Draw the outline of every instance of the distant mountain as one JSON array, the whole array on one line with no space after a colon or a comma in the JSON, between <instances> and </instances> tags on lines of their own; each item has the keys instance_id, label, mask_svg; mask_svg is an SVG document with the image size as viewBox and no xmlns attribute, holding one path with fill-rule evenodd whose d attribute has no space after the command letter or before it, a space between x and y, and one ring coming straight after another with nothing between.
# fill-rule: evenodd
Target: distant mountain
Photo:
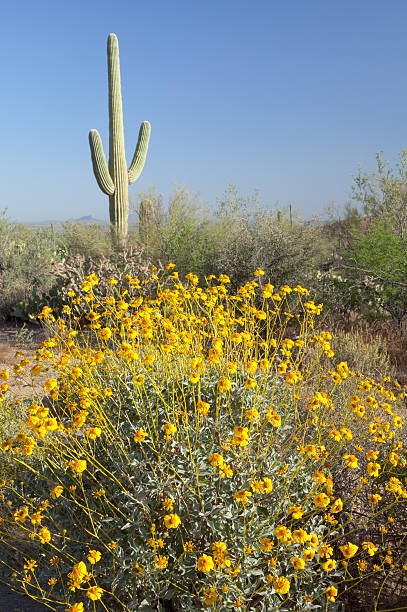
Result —
<instances>
[{"instance_id":1,"label":"distant mountain","mask_svg":"<svg viewBox=\"0 0 407 612\"><path fill-rule=\"evenodd\" d=\"M103 220L95 218L91 215L85 215L79 218L71 218L65 221L50 219L46 220L24 223L32 228L40 228L51 227L51 226L55 229L60 229L62 224L67 222L70 223L74 223L78 222L86 224L95 224L99 225L108 226L110 221L106 220ZM133 226L137 225L138 221L138 215L134 212L130 212L129 216L128 221L129 226Z\"/></svg>"},{"instance_id":2,"label":"distant mountain","mask_svg":"<svg viewBox=\"0 0 407 612\"><path fill-rule=\"evenodd\" d=\"M108 225L108 221L106 220L102 220L94 218L92 215L85 215L80 218L76 219L72 218L67 221L68 222L78 222L92 224L97 224Z\"/></svg>"},{"instance_id":3,"label":"distant mountain","mask_svg":"<svg viewBox=\"0 0 407 612\"><path fill-rule=\"evenodd\" d=\"M59 220L51 219L39 221L28 222L25 224L32 228L41 228L53 226L55 230L56 229L60 228L63 222L74 223L78 222L86 224L109 225L109 221L94 218L92 215L86 215L79 218L71 218L67 220L63 221Z\"/></svg>"}]
</instances>

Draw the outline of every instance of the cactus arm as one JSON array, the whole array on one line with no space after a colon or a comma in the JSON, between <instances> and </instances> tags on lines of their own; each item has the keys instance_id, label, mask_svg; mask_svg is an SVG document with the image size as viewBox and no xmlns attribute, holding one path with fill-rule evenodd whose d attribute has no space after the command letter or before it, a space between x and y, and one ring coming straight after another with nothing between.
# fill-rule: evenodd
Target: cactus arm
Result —
<instances>
[{"instance_id":1,"label":"cactus arm","mask_svg":"<svg viewBox=\"0 0 407 612\"><path fill-rule=\"evenodd\" d=\"M97 130L91 130L89 133L89 142L94 173L98 184L101 190L107 195L112 196L115 190L114 185L109 172L105 156L104 154L102 142L99 134Z\"/></svg>"},{"instance_id":2,"label":"cactus arm","mask_svg":"<svg viewBox=\"0 0 407 612\"><path fill-rule=\"evenodd\" d=\"M90 130L89 139L94 173L99 186L103 192L109 196L109 212L112 238L115 246L120 249L126 246L128 230L128 217L129 213L128 190L129 185L137 179L141 172L145 162L150 134L150 124L145 122L141 125L135 153L128 171L125 153L119 53L118 39L113 33L108 36L107 45L108 91L109 121L109 159L107 165L99 133L95 130Z\"/></svg>"},{"instance_id":3,"label":"cactus arm","mask_svg":"<svg viewBox=\"0 0 407 612\"><path fill-rule=\"evenodd\" d=\"M146 159L151 130L150 122L144 121L140 127L138 140L133 158L128 171L128 180L129 184L134 183L140 175L143 169Z\"/></svg>"}]
</instances>

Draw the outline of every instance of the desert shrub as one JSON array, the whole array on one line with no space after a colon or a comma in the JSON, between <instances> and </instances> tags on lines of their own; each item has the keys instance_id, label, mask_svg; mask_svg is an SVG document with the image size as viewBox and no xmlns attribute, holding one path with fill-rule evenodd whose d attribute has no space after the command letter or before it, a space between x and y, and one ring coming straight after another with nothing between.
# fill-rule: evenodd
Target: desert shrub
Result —
<instances>
[{"instance_id":1,"label":"desert shrub","mask_svg":"<svg viewBox=\"0 0 407 612\"><path fill-rule=\"evenodd\" d=\"M327 259L329 251L318 222L307 222L294 215L294 219L288 219L284 211L275 212L265 207L258 192L247 198L240 196L234 186L230 185L219 202L216 212L216 223L214 231L217 245L217 253L212 265L213 272L218 274L227 273L235 289L249 280L254 269L262 268L275 285L306 283L312 291L315 284L313 280L318 268Z\"/></svg>"},{"instance_id":2,"label":"desert shrub","mask_svg":"<svg viewBox=\"0 0 407 612\"><path fill-rule=\"evenodd\" d=\"M331 344L337 361L346 361L351 369L364 374L365 376L380 380L384 377L389 377L393 380L396 376L396 368L391 364L390 356L386 349L386 342L378 336L377 337L371 336L368 340L361 330L356 329L349 332L344 332L338 329L335 333Z\"/></svg>"},{"instance_id":3,"label":"desert shrub","mask_svg":"<svg viewBox=\"0 0 407 612\"><path fill-rule=\"evenodd\" d=\"M22 224L10 222L4 212L0 217L0 317L6 318L21 300L23 302L39 292L46 292L52 285L53 280L52 267L54 262L60 260L54 234L50 229L33 230Z\"/></svg>"},{"instance_id":4,"label":"desert shrub","mask_svg":"<svg viewBox=\"0 0 407 612\"><path fill-rule=\"evenodd\" d=\"M88 224L77 221L75 222L68 222L62 223L62 228L57 234L58 246L65 257L79 255L87 258L96 260L100 257L109 257L114 251L111 239L109 226L94 223Z\"/></svg>"},{"instance_id":5,"label":"desert shrub","mask_svg":"<svg viewBox=\"0 0 407 612\"><path fill-rule=\"evenodd\" d=\"M407 305L405 297L406 286L405 282L406 268L405 262L406 250L406 239L396 233L387 219L373 219L364 222L362 228L352 227L349 247L342 250L342 260L340 264L350 297L355 303L362 316L367 320L384 319L390 319L397 323L401 331L401 325L407 314Z\"/></svg>"},{"instance_id":6,"label":"desert shrub","mask_svg":"<svg viewBox=\"0 0 407 612\"><path fill-rule=\"evenodd\" d=\"M203 278L212 273L219 275L223 273L228 275L234 290L251 279L253 270L260 266L276 285L306 283L314 292L319 285L316 281L317 271L330 255L330 250L320 225L317 221L307 222L295 216L291 222L281 210L279 215L264 206L259 193L246 197L240 195L234 185L229 185L212 211L189 192L187 188L176 188L169 200L167 210L163 212L163 198L153 189L139 194L141 202L148 203L151 213L143 223L138 237L151 259L165 263L175 263L182 278L189 271ZM148 232L145 226L148 219Z\"/></svg>"},{"instance_id":7,"label":"desert shrub","mask_svg":"<svg viewBox=\"0 0 407 612\"><path fill-rule=\"evenodd\" d=\"M210 217L208 210L201 204L196 196L192 195L186 187L176 187L173 194L169 198L167 210L163 211L163 199L151 186L148 192L140 192L139 218L139 241L154 262L175 263L181 277L191 271L195 274L205 276L211 272L217 255L217 246L213 230L213 221ZM145 219L140 215L142 203L145 207L147 201L151 214Z\"/></svg>"},{"instance_id":8,"label":"desert shrub","mask_svg":"<svg viewBox=\"0 0 407 612\"><path fill-rule=\"evenodd\" d=\"M108 224L104 225L99 223L84 223L80 221L68 221L63 223L60 231L56 232L55 236L59 250L64 257L70 257L78 255L90 260L97 260L101 257L110 259L115 257L117 250L115 249L111 239L111 232ZM134 228L130 226L128 234L128 247L134 246L136 241L136 232Z\"/></svg>"},{"instance_id":9,"label":"desert shrub","mask_svg":"<svg viewBox=\"0 0 407 612\"><path fill-rule=\"evenodd\" d=\"M108 255L103 255L91 257L79 254L69 255L61 261L55 262L52 267L53 283L49 290L40 293L34 292L26 301L19 304L17 312L16 308L14 314L20 318L35 321L38 314L44 305L48 305L56 312L61 313L65 306L65 312L68 308L67 303L70 294L80 291L83 279L87 275L93 270L98 276L98 285L95 289L96 296L107 295L112 278L116 282L124 282L126 277L134 278L134 282L142 286L148 275L151 266L149 262L144 256L142 247L129 247L118 251L113 251ZM83 313L80 306L81 298L77 296L71 303L70 312L79 316Z\"/></svg>"},{"instance_id":10,"label":"desert shrub","mask_svg":"<svg viewBox=\"0 0 407 612\"><path fill-rule=\"evenodd\" d=\"M213 277L205 291L198 287L198 278L191 273L183 284L174 272L162 279L153 273L146 281L151 297L141 293L141 284L128 277L125 285L110 284L108 295L97 297L98 278L93 273L81 284L81 303L87 325L73 328L70 317L55 319L48 307L40 314L53 333L35 355L35 365L26 364L27 384L47 366L57 373L44 384L44 392L53 402L52 411L39 397L28 409L25 429L3 446L20 468L19 479L3 482L1 535L4 561L15 585L55 610L191 610L212 609L271 610L337 610L341 603L334 600L366 577L386 575L388 566L381 543L369 540L368 524L383 512L402 513L407 497L405 485L393 475L393 467L406 465L398 453L402 420L394 412L395 396L389 388L351 372L344 361L326 370L320 359L333 353L327 332L318 332L317 319L320 312L304 288L283 286L277 291L268 283L258 283L263 271L256 270L256 277L233 294L228 291L228 276ZM378 477L387 499L374 499L360 521L356 512L361 494L378 495ZM356 487L337 495L337 482L364 466ZM27 470L25 459L39 446L44 460L35 469ZM402 555L393 555L392 571L401 571ZM345 391L349 384L358 391L349 402ZM297 323L292 337L287 337L288 321ZM359 442L348 452L354 431ZM310 348L318 348L304 368Z\"/></svg>"},{"instance_id":11,"label":"desert shrub","mask_svg":"<svg viewBox=\"0 0 407 612\"><path fill-rule=\"evenodd\" d=\"M364 321L390 320L398 325L400 335L404 334L403 323L407 313L405 298L405 266L407 217L406 213L407 185L407 151L403 150L393 169L382 157L380 153L376 154L377 172L365 173L360 170L354 181L352 189L354 201L363 208L363 213L351 204L347 205L345 218L332 220L326 224L326 232L330 236L336 256L329 265L319 271L319 279L321 284L320 299L328 306L333 318L336 310L338 323L340 318L346 322L350 313Z\"/></svg>"}]
</instances>

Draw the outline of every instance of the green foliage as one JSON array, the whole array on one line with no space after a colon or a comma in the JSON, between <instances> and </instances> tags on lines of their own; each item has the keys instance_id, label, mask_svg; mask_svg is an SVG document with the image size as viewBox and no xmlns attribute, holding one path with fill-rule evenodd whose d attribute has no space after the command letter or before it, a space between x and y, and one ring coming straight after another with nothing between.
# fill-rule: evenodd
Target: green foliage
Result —
<instances>
[{"instance_id":1,"label":"green foliage","mask_svg":"<svg viewBox=\"0 0 407 612\"><path fill-rule=\"evenodd\" d=\"M407 312L406 284L407 270L407 239L401 238L394 230L385 217L374 218L369 222L351 229L351 240L349 248L343 250L343 260L341 264L349 289L358 308L369 320L389 317L400 325Z\"/></svg>"},{"instance_id":2,"label":"green foliage","mask_svg":"<svg viewBox=\"0 0 407 612\"><path fill-rule=\"evenodd\" d=\"M363 173L360 169L358 175L354 177L353 194L353 199L361 204L364 212L367 217L383 218L388 223L401 239L406 238L407 224L407 148L400 153L394 170L388 162L382 159L380 153L376 153L377 172Z\"/></svg>"},{"instance_id":3,"label":"green foliage","mask_svg":"<svg viewBox=\"0 0 407 612\"><path fill-rule=\"evenodd\" d=\"M153 190L140 194L141 203L148 201L154 213L154 222L150 222L148 240L144 230L139 231L139 238L154 261L175 263L181 279L186 273L191 272L200 276L203 284L205 275L227 273L234 288L245 283L251 277L252 271L258 267L262 268L270 279L277 284L286 282L294 284L306 282L313 290L317 288L315 278L317 270L329 255L330 250L321 225L316 222L306 222L296 217L292 223L283 210L278 221L276 213L265 209L258 192L246 198L240 195L235 186L229 185L213 213L185 188L177 188L170 197L166 213L162 213L162 197Z\"/></svg>"},{"instance_id":4,"label":"green foliage","mask_svg":"<svg viewBox=\"0 0 407 612\"><path fill-rule=\"evenodd\" d=\"M266 276L276 285L289 284L306 284L315 294L315 284L313 278L318 268L326 259L329 251L320 226L316 223L312 224L297 219L292 226L288 219L281 218L278 222L274 213L259 206L253 210L251 206L234 212L229 209L220 208L217 258L214 262L214 271L221 273L221 269L230 276L234 287L248 281L252 270L258 267L264 270Z\"/></svg>"},{"instance_id":5,"label":"green foliage","mask_svg":"<svg viewBox=\"0 0 407 612\"><path fill-rule=\"evenodd\" d=\"M14 308L12 315L25 321L38 322L37 316L45 305L51 307L55 313L61 313L64 305L68 299L69 291L80 292L83 279L92 272L97 274L99 280L98 287L95 291L98 296L104 295L109 291L110 281L123 282L127 276L138 278L141 282L147 278L151 267L149 260L144 256L142 248L130 247L124 248L118 251L113 251L108 255L96 254L98 245L87 244L87 249L83 249L86 254L68 255L53 266L53 283L50 289L39 294L33 291L29 297ZM77 307L73 309L73 314L80 314L81 308Z\"/></svg>"},{"instance_id":6,"label":"green foliage","mask_svg":"<svg viewBox=\"0 0 407 612\"><path fill-rule=\"evenodd\" d=\"M0 219L0 316L5 319L19 302L24 302L35 294L46 292L51 288L54 280L53 269L54 263L60 260L60 256L54 234L51 229L31 229L24 225L11 222L3 212Z\"/></svg>"},{"instance_id":7,"label":"green foliage","mask_svg":"<svg viewBox=\"0 0 407 612\"><path fill-rule=\"evenodd\" d=\"M56 233L56 238L59 249L64 257L80 255L95 260L100 257L109 257L113 255L114 251L112 243L110 239L108 230L102 224L89 224L76 221L78 222L68 222L62 223L62 229Z\"/></svg>"},{"instance_id":8,"label":"green foliage","mask_svg":"<svg viewBox=\"0 0 407 612\"><path fill-rule=\"evenodd\" d=\"M25 401L16 406L17 405L10 405L6 402L2 403L0 407L1 414L0 425L0 439L2 444L9 439L14 439L16 435L20 432L23 426L27 407L27 401ZM0 451L0 480L7 478L12 478L16 476L20 470L18 466L9 454Z\"/></svg>"},{"instance_id":9,"label":"green foliage","mask_svg":"<svg viewBox=\"0 0 407 612\"><path fill-rule=\"evenodd\" d=\"M215 238L213 234L213 224L207 212L197 198L192 195L186 187L178 187L170 197L166 212L162 210L162 197L153 188L139 194L141 202L139 208L139 238L146 251L155 262L172 263L176 264L180 277L190 272L203 276L208 274L217 255ZM146 225L144 209L147 205L147 201L149 206L148 231L145 230Z\"/></svg>"}]
</instances>

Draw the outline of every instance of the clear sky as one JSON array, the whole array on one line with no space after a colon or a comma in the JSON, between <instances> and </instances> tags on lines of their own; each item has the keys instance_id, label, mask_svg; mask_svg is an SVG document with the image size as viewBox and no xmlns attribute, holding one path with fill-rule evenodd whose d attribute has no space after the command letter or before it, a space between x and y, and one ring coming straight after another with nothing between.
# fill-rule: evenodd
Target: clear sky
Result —
<instances>
[{"instance_id":1,"label":"clear sky","mask_svg":"<svg viewBox=\"0 0 407 612\"><path fill-rule=\"evenodd\" d=\"M259 188L266 205L291 203L304 217L320 212L333 201L340 207L350 198L352 179L360 163L367 171L375 168L375 153L380 149L392 163L407 143L407 0L208 0L130 0L52 0L2 2L0 47L1 67L0 120L0 209L7 207L9 217L23 221L70 218L90 214L98 218L108 218L108 198L100 192L92 172L88 141L89 129L97 128L108 152L106 40L111 31L119 38L127 159L131 161L141 120L150 120L153 129L144 173L130 189L132 199L151 184L167 197L174 185L186 184L192 192L198 192L204 202L213 203L231 182L246 196Z\"/></svg>"}]
</instances>

